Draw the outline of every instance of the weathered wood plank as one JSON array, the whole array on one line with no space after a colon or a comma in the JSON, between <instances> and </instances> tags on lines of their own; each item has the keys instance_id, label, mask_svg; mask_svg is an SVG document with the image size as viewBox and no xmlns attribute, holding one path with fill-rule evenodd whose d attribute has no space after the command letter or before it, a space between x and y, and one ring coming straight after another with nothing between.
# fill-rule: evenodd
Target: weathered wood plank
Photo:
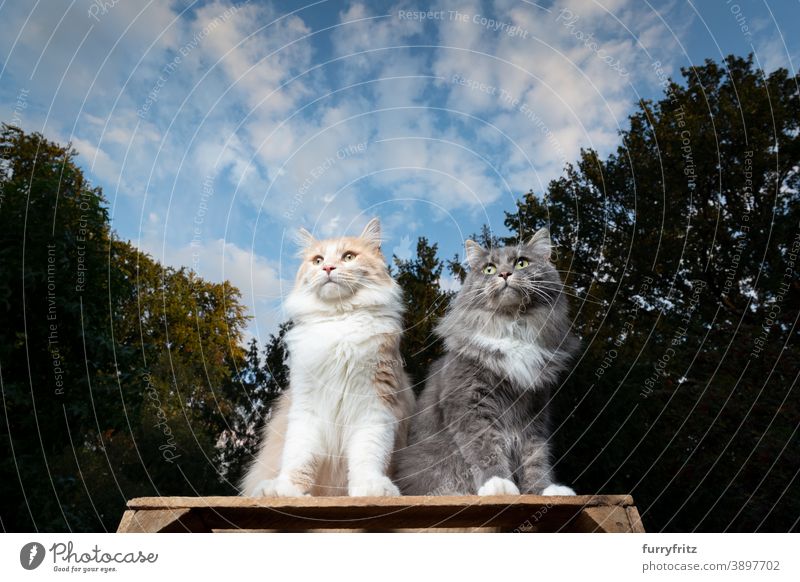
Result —
<instances>
[{"instance_id":1,"label":"weathered wood plank","mask_svg":"<svg viewBox=\"0 0 800 582\"><path fill-rule=\"evenodd\" d=\"M407 529L403 528L399 528L392 530L395 533L502 533L506 530L502 528L490 527L466 527L464 528L411 528Z\"/></svg>"},{"instance_id":2,"label":"weathered wood plank","mask_svg":"<svg viewBox=\"0 0 800 582\"><path fill-rule=\"evenodd\" d=\"M529 532L582 531L635 531L633 517L638 518L638 513L628 513L634 500L628 495L548 497L523 495L519 496L399 497L379 498L326 497L280 498L214 497L179 497L139 498L130 500L118 531L282 531L286 532L303 531L506 531Z\"/></svg>"},{"instance_id":3,"label":"weathered wood plank","mask_svg":"<svg viewBox=\"0 0 800 582\"><path fill-rule=\"evenodd\" d=\"M597 533L630 533L632 530L627 511L627 507L615 506L608 506L604 507L587 507L581 510L579 514L562 528L566 532Z\"/></svg>"},{"instance_id":4,"label":"weathered wood plank","mask_svg":"<svg viewBox=\"0 0 800 582\"><path fill-rule=\"evenodd\" d=\"M191 510L201 514L203 521L213 529L236 527L243 528L266 528L287 531L298 531L312 529L348 528L369 529L373 531L415 528L431 528L498 527L513 530L526 521L539 507L517 506L500 507L490 506L477 506L456 508L436 506L413 506L397 509L378 506L362 507L356 512L348 508L336 507L279 509L267 507L257 508L233 508L217 507ZM580 508L572 508L552 510L554 517L561 512L561 520L569 520Z\"/></svg>"},{"instance_id":5,"label":"weathered wood plank","mask_svg":"<svg viewBox=\"0 0 800 582\"><path fill-rule=\"evenodd\" d=\"M186 508L178 508L174 509L154 509L148 510L126 511L118 529L118 533L175 533L211 531L205 525L200 517L194 510Z\"/></svg>"},{"instance_id":6,"label":"weathered wood plank","mask_svg":"<svg viewBox=\"0 0 800 582\"><path fill-rule=\"evenodd\" d=\"M646 533L639 513L637 507L632 505L626 507L626 509L631 527L631 533Z\"/></svg>"},{"instance_id":7,"label":"weathered wood plank","mask_svg":"<svg viewBox=\"0 0 800 582\"><path fill-rule=\"evenodd\" d=\"M131 510L126 510L123 514L119 525L117 529L117 533L125 533L134 531L135 524L134 517L137 511Z\"/></svg>"},{"instance_id":8,"label":"weathered wood plank","mask_svg":"<svg viewBox=\"0 0 800 582\"><path fill-rule=\"evenodd\" d=\"M231 508L309 508L332 507L363 507L378 506L386 508L402 508L411 506L442 507L455 507L525 505L582 506L632 505L633 501L630 495L555 496L511 495L509 496L410 496L388 497L316 497L282 498L221 496L199 497L145 497L131 499L127 504L129 509L190 508L224 507Z\"/></svg>"},{"instance_id":9,"label":"weathered wood plank","mask_svg":"<svg viewBox=\"0 0 800 582\"><path fill-rule=\"evenodd\" d=\"M299 533L284 530L266 529L212 529L212 533L294 533ZM356 529L310 529L308 530L300 530L301 533L358 533L367 531L368 530Z\"/></svg>"},{"instance_id":10,"label":"weathered wood plank","mask_svg":"<svg viewBox=\"0 0 800 582\"><path fill-rule=\"evenodd\" d=\"M596 507L586 508L582 511L591 515L598 524L599 531L610 533L631 533L631 528L626 507L615 506L613 507Z\"/></svg>"}]
</instances>

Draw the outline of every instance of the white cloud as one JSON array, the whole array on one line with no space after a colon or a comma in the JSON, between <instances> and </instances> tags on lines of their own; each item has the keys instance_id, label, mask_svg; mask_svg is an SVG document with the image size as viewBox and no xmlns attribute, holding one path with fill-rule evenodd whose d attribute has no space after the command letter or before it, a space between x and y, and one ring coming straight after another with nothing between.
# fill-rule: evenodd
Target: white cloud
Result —
<instances>
[{"instance_id":1,"label":"white cloud","mask_svg":"<svg viewBox=\"0 0 800 582\"><path fill-rule=\"evenodd\" d=\"M676 41L651 9L632 0L593 2L558 0L546 10L512 0L493 2L441 2L437 10L457 10L469 18L422 23L398 18L398 10L420 8L406 0L382 10L360 1L342 7L336 29L316 35L306 10L284 17L282 4L213 0L185 11L185 3L153 2L140 16L141 4L121 1L94 20L86 16L91 0L80 0L52 34L64 12L39 5L12 54L9 34L0 38L13 80L26 79L53 34L32 81L26 119L50 119L46 133L74 143L84 164L103 185L123 192L112 211L126 238L142 226L138 236L153 255L172 265L193 265L199 249L201 275L214 281L226 276L242 290L262 332L277 321L281 283L275 249L247 250L249 235L304 225L325 237L358 230L368 216L381 215L393 249L445 225L472 232L500 207L509 209L511 199L533 187L540 191L586 146L610 152L641 87L656 86L650 60L659 58L665 71L678 70ZM214 175L215 191L199 248L189 244L203 179ZM599 46L628 70L628 78L615 73L591 46L579 39L576 30L600 40ZM478 14L519 27L526 37L505 35L471 20ZM30 7L18 2L2 11L10 30L20 27ZM453 83L453 74L496 88L494 93ZM556 20L563 6L579 17L572 30ZM772 64L779 57L773 42L758 55ZM144 116L141 109L155 86L159 88ZM319 69L313 67L338 56L342 60ZM55 93L64 70L69 81ZM498 97L500 88L519 103Z\"/></svg>"},{"instance_id":2,"label":"white cloud","mask_svg":"<svg viewBox=\"0 0 800 582\"><path fill-rule=\"evenodd\" d=\"M199 43L199 54L211 64L219 61L222 69L233 84L237 93L250 107L265 107L274 115L281 115L291 111L299 97L309 94L303 82L294 82L279 90L280 86L296 74L307 69L311 61L311 46L307 40L300 40L311 31L298 16L281 16L271 5L252 2L247 4L234 5L216 0L198 9L190 29L189 42L206 31L210 31ZM268 101L262 102L268 96Z\"/></svg>"},{"instance_id":3,"label":"white cloud","mask_svg":"<svg viewBox=\"0 0 800 582\"><path fill-rule=\"evenodd\" d=\"M98 147L89 141L78 138L72 138L72 145L79 154L89 161L89 170L96 176L102 180L112 183L116 183L120 176L120 167L117 162L110 157L108 153Z\"/></svg>"},{"instance_id":4,"label":"white cloud","mask_svg":"<svg viewBox=\"0 0 800 582\"><path fill-rule=\"evenodd\" d=\"M793 57L788 52L782 32L774 27L769 21L764 20L755 22L756 33L753 37L753 43L754 61L768 73L780 68L784 68L791 72L795 72L796 68L792 66L792 61L797 62L797 56Z\"/></svg>"}]
</instances>

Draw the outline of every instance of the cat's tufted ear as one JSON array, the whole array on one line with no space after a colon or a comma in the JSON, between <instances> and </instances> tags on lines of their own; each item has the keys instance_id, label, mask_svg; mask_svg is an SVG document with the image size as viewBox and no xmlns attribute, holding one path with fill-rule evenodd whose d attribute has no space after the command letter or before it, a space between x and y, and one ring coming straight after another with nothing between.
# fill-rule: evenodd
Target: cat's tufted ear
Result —
<instances>
[{"instance_id":1,"label":"cat's tufted ear","mask_svg":"<svg viewBox=\"0 0 800 582\"><path fill-rule=\"evenodd\" d=\"M295 234L294 238L295 242L301 251L306 249L312 245L316 240L312 234L306 229L301 227Z\"/></svg>"},{"instance_id":2,"label":"cat's tufted ear","mask_svg":"<svg viewBox=\"0 0 800 582\"><path fill-rule=\"evenodd\" d=\"M381 228L379 218L372 218L365 227L360 236L360 238L364 240L376 249L380 249L381 243Z\"/></svg>"},{"instance_id":3,"label":"cat's tufted ear","mask_svg":"<svg viewBox=\"0 0 800 582\"><path fill-rule=\"evenodd\" d=\"M471 269L476 269L480 268L483 259L487 251L475 241L469 239L465 241L465 252L467 261Z\"/></svg>"},{"instance_id":4,"label":"cat's tufted ear","mask_svg":"<svg viewBox=\"0 0 800 582\"><path fill-rule=\"evenodd\" d=\"M524 245L531 253L549 260L552 253L552 244L549 230L545 227L538 230Z\"/></svg>"}]
</instances>

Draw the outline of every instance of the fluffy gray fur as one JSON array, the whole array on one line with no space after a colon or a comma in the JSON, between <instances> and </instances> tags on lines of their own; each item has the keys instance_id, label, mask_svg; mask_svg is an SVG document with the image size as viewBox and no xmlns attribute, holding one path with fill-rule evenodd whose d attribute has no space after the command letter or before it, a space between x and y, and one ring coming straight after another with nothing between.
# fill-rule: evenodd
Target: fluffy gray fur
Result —
<instances>
[{"instance_id":1,"label":"fluffy gray fur","mask_svg":"<svg viewBox=\"0 0 800 582\"><path fill-rule=\"evenodd\" d=\"M475 494L492 478L506 479L514 483L521 493L540 494L554 482L550 456L548 405L551 388L567 365L578 343L570 333L567 302L559 274L550 261L551 245L549 232L543 228L524 244L486 250L470 240L466 244L469 272L460 291L435 331L445 341L445 354L433 366L412 418L407 448L396 452L396 483L405 495L454 495Z\"/></svg>"}]
</instances>

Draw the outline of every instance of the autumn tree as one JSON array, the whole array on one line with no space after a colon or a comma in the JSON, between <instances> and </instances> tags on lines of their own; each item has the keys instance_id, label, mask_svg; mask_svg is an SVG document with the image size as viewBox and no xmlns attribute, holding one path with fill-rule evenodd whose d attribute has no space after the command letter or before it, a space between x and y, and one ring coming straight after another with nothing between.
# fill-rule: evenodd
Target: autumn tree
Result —
<instances>
[{"instance_id":1,"label":"autumn tree","mask_svg":"<svg viewBox=\"0 0 800 582\"><path fill-rule=\"evenodd\" d=\"M245 318L238 291L228 283L208 283L187 270L164 267L111 232L103 193L84 178L72 149L5 125L0 134L0 274L0 376L3 398L0 501L0 519L5 530L81 531L114 530L126 501L133 496L232 492L232 488L221 479L217 458L219 436L235 412L230 388L230 370L245 358L240 346Z\"/></svg>"}]
</instances>

